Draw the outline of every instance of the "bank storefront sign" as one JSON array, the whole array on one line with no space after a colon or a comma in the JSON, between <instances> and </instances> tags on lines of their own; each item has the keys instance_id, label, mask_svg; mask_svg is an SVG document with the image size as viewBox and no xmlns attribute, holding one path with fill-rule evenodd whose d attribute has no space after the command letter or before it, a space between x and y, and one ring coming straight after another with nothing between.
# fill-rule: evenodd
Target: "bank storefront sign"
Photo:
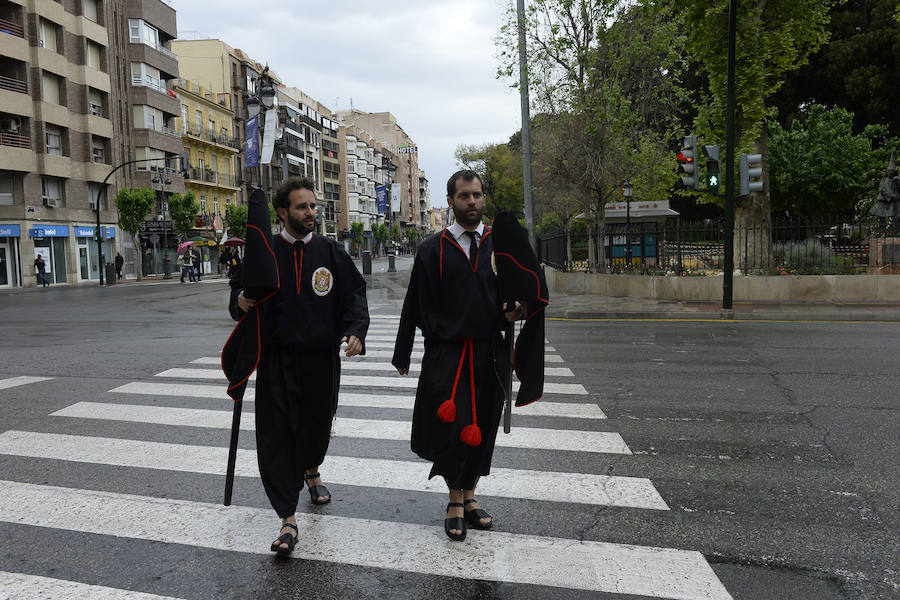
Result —
<instances>
[{"instance_id":1,"label":"bank storefront sign","mask_svg":"<svg viewBox=\"0 0 900 600\"><path fill-rule=\"evenodd\" d=\"M32 238L60 237L69 237L69 227L62 225L42 225L40 226L33 226L29 231L29 236Z\"/></svg>"},{"instance_id":2,"label":"bank storefront sign","mask_svg":"<svg viewBox=\"0 0 900 600\"><path fill-rule=\"evenodd\" d=\"M21 229L19 224L0 224L0 237L19 237Z\"/></svg>"},{"instance_id":3,"label":"bank storefront sign","mask_svg":"<svg viewBox=\"0 0 900 600\"><path fill-rule=\"evenodd\" d=\"M75 226L74 229L74 236L83 238L88 237L93 238L95 235L96 227ZM101 227L104 240L105 239L115 239L115 227Z\"/></svg>"}]
</instances>

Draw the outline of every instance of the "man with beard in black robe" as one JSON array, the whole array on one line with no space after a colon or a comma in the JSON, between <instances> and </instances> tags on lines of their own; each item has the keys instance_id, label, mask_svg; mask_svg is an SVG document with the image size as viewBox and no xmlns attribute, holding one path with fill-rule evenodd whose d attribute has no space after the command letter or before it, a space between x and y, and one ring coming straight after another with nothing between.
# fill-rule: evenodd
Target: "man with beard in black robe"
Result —
<instances>
[{"instance_id":1,"label":"man with beard in black robe","mask_svg":"<svg viewBox=\"0 0 900 600\"><path fill-rule=\"evenodd\" d=\"M284 227L280 234L267 237L267 253L275 260L275 292L257 301L244 295L240 273L231 281L232 295L231 313L236 320L241 319L255 306L259 313L260 346L256 387L256 435L259 470L267 496L282 521L282 531L270 550L283 554L293 550L298 534L295 515L299 493L306 482L312 504L327 504L332 496L321 480L318 467L324 459L329 443L332 421L337 405L340 370L339 346L346 342L345 355L365 354L364 341L369 322L364 279L343 248L332 240L314 233L316 218L315 185L309 178L290 178L276 192L272 202Z\"/></svg>"},{"instance_id":2,"label":"man with beard in black robe","mask_svg":"<svg viewBox=\"0 0 900 600\"><path fill-rule=\"evenodd\" d=\"M455 216L453 225L426 239L418 247L400 321L392 362L402 376L408 373L415 329L420 328L425 339L425 349L414 407L411 446L417 455L434 463L429 477L442 476L448 486L450 502L447 508L444 530L451 540L460 541L466 538L466 522L479 529L490 529L494 523L492 517L479 506L473 495L479 476L488 475L502 409L505 375L508 371L508 350L500 336L506 321L514 321L523 314L520 305L505 313L501 307L493 258L493 242L490 229L481 222L485 200L481 177L472 170L462 170L452 175L447 184L447 201Z\"/></svg>"}]
</instances>

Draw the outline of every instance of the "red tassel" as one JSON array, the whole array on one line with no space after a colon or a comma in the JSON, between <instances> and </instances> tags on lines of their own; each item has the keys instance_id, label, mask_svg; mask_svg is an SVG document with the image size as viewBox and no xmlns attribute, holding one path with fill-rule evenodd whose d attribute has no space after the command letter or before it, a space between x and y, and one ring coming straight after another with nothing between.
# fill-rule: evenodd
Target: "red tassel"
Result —
<instances>
[{"instance_id":1,"label":"red tassel","mask_svg":"<svg viewBox=\"0 0 900 600\"><path fill-rule=\"evenodd\" d=\"M437 412L438 417L443 421L449 423L454 422L456 417L456 410L455 403L452 398L442 403Z\"/></svg>"},{"instance_id":2,"label":"red tassel","mask_svg":"<svg viewBox=\"0 0 900 600\"><path fill-rule=\"evenodd\" d=\"M479 446L482 438L480 428L476 425L472 424L465 427L461 433L460 438L463 443L472 446Z\"/></svg>"}]
</instances>

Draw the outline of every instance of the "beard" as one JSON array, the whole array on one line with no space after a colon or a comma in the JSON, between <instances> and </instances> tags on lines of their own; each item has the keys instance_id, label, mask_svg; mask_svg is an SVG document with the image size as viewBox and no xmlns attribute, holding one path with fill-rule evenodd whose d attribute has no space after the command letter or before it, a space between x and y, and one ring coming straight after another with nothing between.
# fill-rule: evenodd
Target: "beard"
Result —
<instances>
[{"instance_id":1,"label":"beard","mask_svg":"<svg viewBox=\"0 0 900 600\"><path fill-rule=\"evenodd\" d=\"M313 231L313 227L308 227L300 220L288 215L288 223L293 231L299 235L298 239L304 237L312 231Z\"/></svg>"},{"instance_id":2,"label":"beard","mask_svg":"<svg viewBox=\"0 0 900 600\"><path fill-rule=\"evenodd\" d=\"M453 209L454 217L457 222L466 227L474 227L481 223L483 214L483 210L475 210L474 214L470 215L468 210L464 209L458 209L454 204Z\"/></svg>"}]
</instances>

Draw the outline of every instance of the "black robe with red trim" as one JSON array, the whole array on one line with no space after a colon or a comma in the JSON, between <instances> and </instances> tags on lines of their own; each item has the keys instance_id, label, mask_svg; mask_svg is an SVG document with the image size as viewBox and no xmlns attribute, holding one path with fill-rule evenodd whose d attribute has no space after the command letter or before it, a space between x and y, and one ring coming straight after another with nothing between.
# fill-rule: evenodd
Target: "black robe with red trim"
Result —
<instances>
[{"instance_id":1,"label":"black robe with red trim","mask_svg":"<svg viewBox=\"0 0 900 600\"><path fill-rule=\"evenodd\" d=\"M392 364L399 369L409 369L416 328L420 328L425 339L425 350L417 390L413 417L411 447L417 455L435 463L432 475L443 475L455 487L471 489L475 477L488 474L504 396L503 374L508 371L508 349L504 350L501 335L505 323L499 302L497 279L491 263L493 241L490 230L485 228L474 268L466 254L447 230L425 239L418 247L398 329ZM478 445L463 441L463 432L477 420L480 439ZM439 417L448 402L454 405L453 410ZM471 393L474 388L476 408L473 412Z\"/></svg>"},{"instance_id":2,"label":"black robe with red trim","mask_svg":"<svg viewBox=\"0 0 900 600\"><path fill-rule=\"evenodd\" d=\"M223 369L229 379L229 395L236 400L241 399L248 377L257 368L264 347L290 347L299 351L337 352L343 336L356 336L363 344L363 355L369 320L364 279L344 249L334 241L314 234L308 244L287 242L280 234L269 237L268 243L280 278L280 288L268 294L246 315L236 306L238 296L251 277L252 262L245 260L238 275L231 281L232 293L230 310L233 317L240 320L222 352ZM228 369L226 360L236 361L243 370Z\"/></svg>"},{"instance_id":3,"label":"black robe with red trim","mask_svg":"<svg viewBox=\"0 0 900 600\"><path fill-rule=\"evenodd\" d=\"M503 303L518 301L523 305L525 322L515 342L513 365L521 385L515 401L516 406L524 406L540 399L543 395L545 346L544 341L544 310L549 303L549 295L543 271L529 242L527 232L512 213L504 211L495 216L492 229L494 240L495 261L498 274L500 299Z\"/></svg>"}]
</instances>

